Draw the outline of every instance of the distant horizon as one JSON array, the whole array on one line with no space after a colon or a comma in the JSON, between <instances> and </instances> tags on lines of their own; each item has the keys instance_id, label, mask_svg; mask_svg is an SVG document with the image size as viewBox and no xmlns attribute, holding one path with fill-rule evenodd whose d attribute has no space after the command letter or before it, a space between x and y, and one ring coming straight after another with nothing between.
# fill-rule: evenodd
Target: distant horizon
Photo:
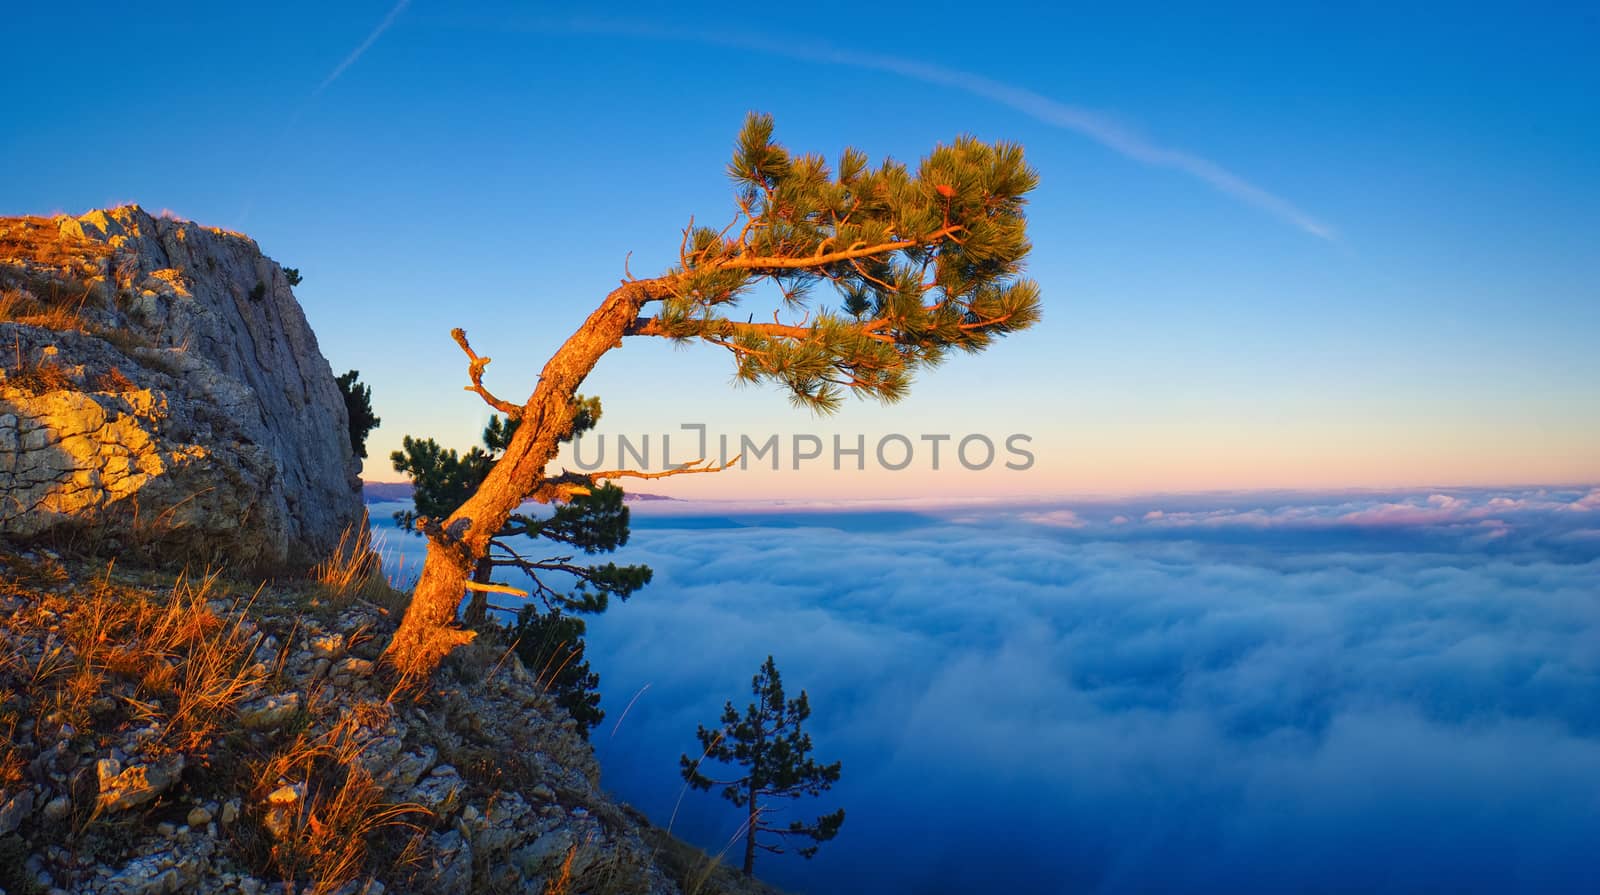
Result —
<instances>
[{"instance_id":1,"label":"distant horizon","mask_svg":"<svg viewBox=\"0 0 1600 895\"><path fill-rule=\"evenodd\" d=\"M755 502L759 501L833 503L867 502L904 503L948 500L954 502L998 502L1080 500L1116 500L1164 497L1215 497L1265 495L1295 496L1306 495L1418 494L1433 491L1466 491L1485 492L1519 490L1572 490L1600 488L1600 480L1561 482L1511 482L1492 484L1427 484L1384 486L1359 485L1336 487L1264 487L1130 491L1068 491L1027 494L907 495L816 497L775 494L734 497L725 496L666 495L648 491L637 491L629 486L627 479L614 480L629 494L681 502ZM361 476L362 485L411 486L410 479L371 479Z\"/></svg>"}]
</instances>

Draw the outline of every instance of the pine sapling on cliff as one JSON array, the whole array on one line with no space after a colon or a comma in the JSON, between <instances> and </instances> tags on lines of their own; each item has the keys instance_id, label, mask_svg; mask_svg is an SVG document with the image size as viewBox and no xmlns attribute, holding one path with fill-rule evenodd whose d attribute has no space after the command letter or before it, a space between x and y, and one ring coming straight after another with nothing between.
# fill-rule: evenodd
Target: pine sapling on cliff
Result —
<instances>
[{"instance_id":1,"label":"pine sapling on cliff","mask_svg":"<svg viewBox=\"0 0 1600 895\"><path fill-rule=\"evenodd\" d=\"M949 351L981 352L1002 336L1031 326L1039 317L1039 287L1019 274L1028 251L1024 198L1038 183L1019 146L964 137L934 148L914 170L890 159L873 168L864 153L847 148L832 169L819 154L794 155L774 141L771 117L751 114L741 131L728 171L735 185L735 211L721 229L690 224L681 233L677 265L642 280L628 273L546 363L530 396L520 404L497 397L483 382L489 358L477 355L460 329L452 333L468 360L469 390L519 425L473 494L446 516L420 516L415 524L430 540L423 570L387 657L404 676L425 678L447 653L473 636L455 625L457 608L479 561L520 503L530 499L561 505L596 492L598 483L623 477L650 478L720 469L707 462L651 473L625 469L552 475L545 471L583 413L576 391L604 355L636 336L705 342L730 352L739 382L780 384L799 406L830 413L850 394L890 402L905 397L915 370L939 363ZM762 285L771 287L779 306L768 323L738 306Z\"/></svg>"},{"instance_id":2,"label":"pine sapling on cliff","mask_svg":"<svg viewBox=\"0 0 1600 895\"><path fill-rule=\"evenodd\" d=\"M381 423L381 419L374 415L371 404L371 387L359 382L359 371L351 370L335 378L342 395L347 412L349 436L353 455L364 460L367 456L366 442L370 431Z\"/></svg>"},{"instance_id":3,"label":"pine sapling on cliff","mask_svg":"<svg viewBox=\"0 0 1600 895\"><path fill-rule=\"evenodd\" d=\"M719 729L698 728L697 737L704 751L698 761L684 755L679 758L683 777L695 789L707 790L721 785L723 798L746 810L743 874L752 876L757 848L775 854L784 853L787 839L794 836L809 842L795 851L807 859L814 856L820 843L834 838L844 821L843 808L809 822L793 821L786 824L767 817L774 812L773 800L820 795L840 779L841 762L823 765L811 758L812 740L801 728L810 713L807 695L803 689L798 698L787 701L774 660L770 655L752 682L754 701L741 716L731 701L726 703ZM700 771L706 760L744 767L745 775L717 780Z\"/></svg>"}]
</instances>

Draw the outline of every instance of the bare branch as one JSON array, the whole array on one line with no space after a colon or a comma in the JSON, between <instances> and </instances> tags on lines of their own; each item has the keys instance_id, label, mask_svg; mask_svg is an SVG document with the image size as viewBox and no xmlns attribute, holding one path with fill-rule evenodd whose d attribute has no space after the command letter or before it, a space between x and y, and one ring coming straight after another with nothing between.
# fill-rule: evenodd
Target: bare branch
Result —
<instances>
[{"instance_id":1,"label":"bare branch","mask_svg":"<svg viewBox=\"0 0 1600 895\"><path fill-rule=\"evenodd\" d=\"M623 469L584 474L591 482L619 478L657 479L684 474L721 472L731 467L741 459L742 454L719 466L703 458L692 461L675 468L654 472L647 472Z\"/></svg>"},{"instance_id":2,"label":"bare branch","mask_svg":"<svg viewBox=\"0 0 1600 895\"><path fill-rule=\"evenodd\" d=\"M691 235L694 229L694 216L691 214L688 225L682 230L682 237L679 252L681 269L688 270L690 266L688 259L688 243Z\"/></svg>"},{"instance_id":3,"label":"bare branch","mask_svg":"<svg viewBox=\"0 0 1600 895\"><path fill-rule=\"evenodd\" d=\"M522 415L522 407L499 398L487 390L482 384L483 370L491 362L491 358L478 356L470 346L464 330L458 327L451 330L452 337L469 358L469 374L472 384L464 389L478 394L486 403L513 419L520 419Z\"/></svg>"},{"instance_id":4,"label":"bare branch","mask_svg":"<svg viewBox=\"0 0 1600 895\"><path fill-rule=\"evenodd\" d=\"M711 473L724 471L740 461L742 454L719 466L701 458L676 468L655 472L622 469L588 473L577 473L564 470L561 475L545 479L528 493L525 498L542 503L557 503L570 501L574 496L591 494L596 482L620 478L657 479L684 474Z\"/></svg>"},{"instance_id":5,"label":"bare branch","mask_svg":"<svg viewBox=\"0 0 1600 895\"><path fill-rule=\"evenodd\" d=\"M959 325L960 330L971 330L978 329L1003 323L1010 319L1011 314L1006 314L998 317L989 318L971 323L964 323Z\"/></svg>"},{"instance_id":6,"label":"bare branch","mask_svg":"<svg viewBox=\"0 0 1600 895\"><path fill-rule=\"evenodd\" d=\"M525 598L529 596L529 592L505 585L481 583L467 579L464 583L465 588L469 590L493 593L502 593Z\"/></svg>"},{"instance_id":7,"label":"bare branch","mask_svg":"<svg viewBox=\"0 0 1600 895\"><path fill-rule=\"evenodd\" d=\"M867 280L886 291L891 292L896 291L896 287L869 274L858 260L853 259L849 262L862 278Z\"/></svg>"}]
</instances>

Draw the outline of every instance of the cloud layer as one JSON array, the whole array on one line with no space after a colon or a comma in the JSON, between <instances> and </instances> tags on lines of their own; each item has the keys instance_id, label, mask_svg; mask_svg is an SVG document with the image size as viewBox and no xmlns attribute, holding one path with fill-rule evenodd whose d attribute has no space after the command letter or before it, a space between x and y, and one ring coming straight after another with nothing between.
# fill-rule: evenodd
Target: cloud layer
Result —
<instances>
[{"instance_id":1,"label":"cloud layer","mask_svg":"<svg viewBox=\"0 0 1600 895\"><path fill-rule=\"evenodd\" d=\"M770 858L762 872L800 892L1597 891L1600 875L1589 855L1600 821L1600 490L1359 496L1261 495L894 512L711 516L638 515L626 560L651 563L656 584L591 624L591 660L602 675L610 719L595 735L608 784L664 824L681 796L675 758L692 747L695 724L714 722L723 700L747 698L750 675L770 651L790 684L810 691L818 757L844 760L844 779L828 801L795 810L848 809L844 832L812 862ZM714 851L738 828L735 812L709 794L684 797L675 829Z\"/></svg>"}]
</instances>

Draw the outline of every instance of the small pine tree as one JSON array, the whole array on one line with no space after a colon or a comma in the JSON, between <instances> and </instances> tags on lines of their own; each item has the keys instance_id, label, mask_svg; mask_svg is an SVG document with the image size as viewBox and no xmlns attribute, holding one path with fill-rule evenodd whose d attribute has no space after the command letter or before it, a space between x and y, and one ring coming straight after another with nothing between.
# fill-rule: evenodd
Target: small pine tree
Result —
<instances>
[{"instance_id":1,"label":"small pine tree","mask_svg":"<svg viewBox=\"0 0 1600 895\"><path fill-rule=\"evenodd\" d=\"M780 855L787 837L799 836L812 843L796 850L807 860L815 855L819 843L834 838L844 821L844 809L820 817L810 823L794 821L785 826L767 820L771 799L821 795L840 779L841 762L823 765L811 758L812 740L801 728L810 713L807 695L803 690L797 699L787 701L774 660L770 655L752 682L752 692L756 699L741 717L731 701L726 703L719 729L698 728L697 737L704 750L699 761L684 755L679 758L683 777L693 788L704 790L721 785L723 797L747 811L743 873L752 877L757 848ZM747 768L745 775L727 780L713 779L699 770L706 759ZM778 837L764 842L762 836Z\"/></svg>"},{"instance_id":2,"label":"small pine tree","mask_svg":"<svg viewBox=\"0 0 1600 895\"><path fill-rule=\"evenodd\" d=\"M374 415L371 404L371 391L369 386L359 382L359 371L351 370L335 379L344 399L348 418L350 444L354 455L365 460L367 456L366 443L369 433L381 423L381 419Z\"/></svg>"},{"instance_id":3,"label":"small pine tree","mask_svg":"<svg viewBox=\"0 0 1600 895\"><path fill-rule=\"evenodd\" d=\"M599 677L591 669L585 657L586 624L581 618L562 614L558 608L542 613L531 605L523 607L507 632L520 659L546 690L555 693L556 702L580 725L586 734L604 719L604 711L600 708Z\"/></svg>"}]
</instances>

